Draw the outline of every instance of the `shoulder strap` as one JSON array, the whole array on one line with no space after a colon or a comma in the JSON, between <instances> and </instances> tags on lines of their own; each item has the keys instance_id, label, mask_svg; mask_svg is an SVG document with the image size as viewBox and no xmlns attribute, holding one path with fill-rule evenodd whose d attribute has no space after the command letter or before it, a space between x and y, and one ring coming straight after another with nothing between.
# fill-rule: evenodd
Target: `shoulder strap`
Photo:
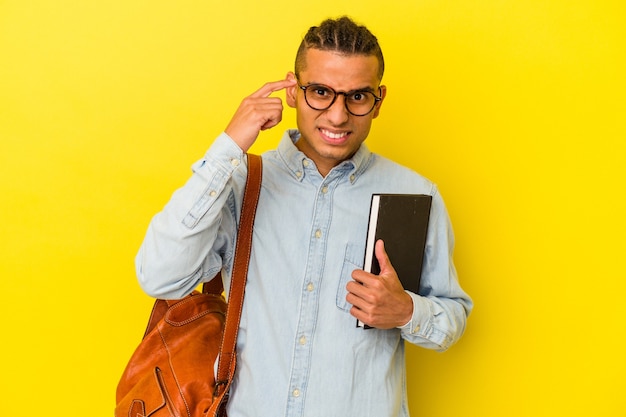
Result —
<instances>
[{"instance_id":1,"label":"shoulder strap","mask_svg":"<svg viewBox=\"0 0 626 417\"><path fill-rule=\"evenodd\" d=\"M228 301L228 305L224 335L220 352L216 384L216 391L225 389L232 377L236 342L242 307L249 262L255 214L261 186L262 170L262 161L259 155L247 154L248 166L247 180L244 193L240 218Z\"/></svg>"}]
</instances>

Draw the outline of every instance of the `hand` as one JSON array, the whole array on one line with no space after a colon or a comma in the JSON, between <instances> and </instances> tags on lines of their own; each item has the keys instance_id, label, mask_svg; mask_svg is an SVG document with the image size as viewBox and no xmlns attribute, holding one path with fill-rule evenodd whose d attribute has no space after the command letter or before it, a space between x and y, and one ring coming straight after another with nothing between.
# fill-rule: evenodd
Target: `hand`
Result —
<instances>
[{"instance_id":1,"label":"hand","mask_svg":"<svg viewBox=\"0 0 626 417\"><path fill-rule=\"evenodd\" d=\"M287 79L279 81L266 83L264 86L243 100L227 127L225 131L239 146L245 152L251 147L261 130L265 130L276 126L282 119L282 113L283 107L281 98L269 96L274 92L279 91L294 85L297 81Z\"/></svg>"},{"instance_id":2,"label":"hand","mask_svg":"<svg viewBox=\"0 0 626 417\"><path fill-rule=\"evenodd\" d=\"M375 254L379 263L381 271L378 276L358 269L353 271L352 276L353 280L346 285L348 293L346 300L353 305L350 312L354 317L372 327L387 329L404 325L411 319L413 311L413 302L411 296L406 293L392 265L384 248L383 240L377 240L375 248Z\"/></svg>"}]
</instances>

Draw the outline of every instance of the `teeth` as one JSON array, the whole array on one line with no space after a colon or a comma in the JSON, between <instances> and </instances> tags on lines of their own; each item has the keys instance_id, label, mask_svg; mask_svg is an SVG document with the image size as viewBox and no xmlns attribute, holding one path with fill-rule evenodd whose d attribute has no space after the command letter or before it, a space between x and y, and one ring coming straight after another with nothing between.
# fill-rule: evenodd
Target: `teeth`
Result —
<instances>
[{"instance_id":1,"label":"teeth","mask_svg":"<svg viewBox=\"0 0 626 417\"><path fill-rule=\"evenodd\" d=\"M339 139L347 135L347 133L346 132L338 133L334 133L327 130L322 130L322 133L327 136L333 139Z\"/></svg>"}]
</instances>

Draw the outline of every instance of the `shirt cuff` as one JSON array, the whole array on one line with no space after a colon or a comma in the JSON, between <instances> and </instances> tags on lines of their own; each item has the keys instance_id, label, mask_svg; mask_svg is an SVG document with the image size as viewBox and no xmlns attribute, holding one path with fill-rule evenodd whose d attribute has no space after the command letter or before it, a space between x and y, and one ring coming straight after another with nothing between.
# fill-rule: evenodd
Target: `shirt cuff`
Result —
<instances>
[{"instance_id":1,"label":"shirt cuff","mask_svg":"<svg viewBox=\"0 0 626 417\"><path fill-rule=\"evenodd\" d=\"M409 291L405 291L411 296L413 303L413 313L411 319L405 324L398 327L403 333L413 335L425 334L429 323L430 323L430 313L429 300Z\"/></svg>"},{"instance_id":2,"label":"shirt cuff","mask_svg":"<svg viewBox=\"0 0 626 417\"><path fill-rule=\"evenodd\" d=\"M206 154L206 158L219 163L223 161L228 161L228 164L235 167L241 164L244 153L242 149L237 145L229 135L224 132L217 137L211 145Z\"/></svg>"}]
</instances>

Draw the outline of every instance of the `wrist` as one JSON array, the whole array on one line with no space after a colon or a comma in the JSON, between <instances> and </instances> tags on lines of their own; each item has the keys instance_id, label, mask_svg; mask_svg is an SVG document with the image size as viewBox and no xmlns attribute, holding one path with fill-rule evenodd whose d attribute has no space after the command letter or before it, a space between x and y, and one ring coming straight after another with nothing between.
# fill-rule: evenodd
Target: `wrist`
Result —
<instances>
[{"instance_id":1,"label":"wrist","mask_svg":"<svg viewBox=\"0 0 626 417\"><path fill-rule=\"evenodd\" d=\"M402 323L396 327L402 328L407 326L411 324L413 317L414 304L413 299L409 293L405 291L405 296L406 302L402 303L404 312L403 317Z\"/></svg>"}]
</instances>

